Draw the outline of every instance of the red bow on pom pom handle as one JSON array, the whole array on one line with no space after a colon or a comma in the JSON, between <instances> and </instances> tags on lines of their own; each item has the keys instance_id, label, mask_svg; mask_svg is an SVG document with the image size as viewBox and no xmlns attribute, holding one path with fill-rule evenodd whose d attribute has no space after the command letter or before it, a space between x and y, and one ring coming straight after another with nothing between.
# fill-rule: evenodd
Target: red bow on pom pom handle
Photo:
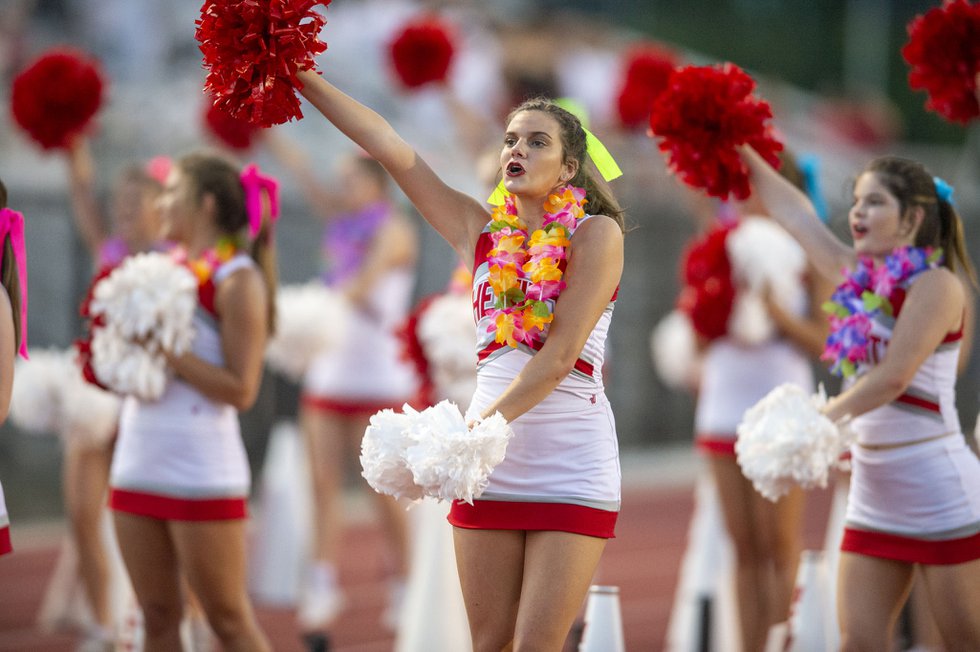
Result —
<instances>
[{"instance_id":1,"label":"red bow on pom pom handle","mask_svg":"<svg viewBox=\"0 0 980 652\"><path fill-rule=\"evenodd\" d=\"M652 133L660 139L659 148L667 157L668 167L686 183L694 187L703 189L710 195L725 199L732 195L738 199L746 199L750 194L748 171L737 150L738 145L749 144L772 165L778 169L780 162L777 155L784 147L775 137L771 124L772 112L768 103L752 95L755 85L754 80L735 64L726 63L718 66L689 66L676 69L671 75L667 87L655 100L651 109L650 124Z\"/></svg>"},{"instance_id":2,"label":"red bow on pom pom handle","mask_svg":"<svg viewBox=\"0 0 980 652\"><path fill-rule=\"evenodd\" d=\"M14 120L43 149L67 149L74 137L85 132L102 104L104 82L97 62L81 51L68 48L56 48L45 53L14 78L11 96L11 109Z\"/></svg>"}]
</instances>

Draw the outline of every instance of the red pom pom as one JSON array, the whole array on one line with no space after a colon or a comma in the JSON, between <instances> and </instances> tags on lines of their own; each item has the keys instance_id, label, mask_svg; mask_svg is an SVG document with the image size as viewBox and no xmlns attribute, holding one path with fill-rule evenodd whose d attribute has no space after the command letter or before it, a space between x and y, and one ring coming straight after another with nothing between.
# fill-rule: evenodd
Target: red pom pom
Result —
<instances>
[{"instance_id":1,"label":"red pom pom","mask_svg":"<svg viewBox=\"0 0 980 652\"><path fill-rule=\"evenodd\" d=\"M13 119L44 149L68 148L73 137L85 131L101 105L104 83L97 63L82 52L68 48L52 50L44 54L16 77L13 82L11 99Z\"/></svg>"},{"instance_id":2,"label":"red pom pom","mask_svg":"<svg viewBox=\"0 0 980 652\"><path fill-rule=\"evenodd\" d=\"M417 88L429 83L446 81L455 50L451 28L437 17L425 17L408 22L402 30L393 40L390 45L391 62L398 77L404 86L411 89Z\"/></svg>"},{"instance_id":3,"label":"red pom pom","mask_svg":"<svg viewBox=\"0 0 980 652\"><path fill-rule=\"evenodd\" d=\"M731 267L726 248L726 240L734 225L719 225L687 246L682 257L682 277L684 285L677 304L677 308L689 316L696 333L709 341L726 335L735 295L735 289L731 279Z\"/></svg>"},{"instance_id":4,"label":"red pom pom","mask_svg":"<svg viewBox=\"0 0 980 652\"><path fill-rule=\"evenodd\" d=\"M980 5L971 5L964 0L954 0L914 18L908 25L909 40L902 50L902 55L910 65L909 80L911 88L928 92L926 108L939 114L948 120L965 124L980 115L980 105L976 96L977 86L976 76L980 69Z\"/></svg>"},{"instance_id":5,"label":"red pom pom","mask_svg":"<svg viewBox=\"0 0 980 652\"><path fill-rule=\"evenodd\" d=\"M313 6L330 4L313 0L207 0L202 7L195 34L204 57L204 65L208 70L204 89L215 98L215 104L233 117L257 126L270 126L303 117L295 90L303 86L296 76L298 70L315 68L314 57L327 48L317 37L325 22L324 17L313 10Z\"/></svg>"},{"instance_id":6,"label":"red pom pom","mask_svg":"<svg viewBox=\"0 0 980 652\"><path fill-rule=\"evenodd\" d=\"M647 123L653 102L667 86L671 74L679 62L675 54L671 51L657 45L648 44L635 47L628 51L625 58L624 72L617 100L617 112L622 126L630 129L640 127Z\"/></svg>"},{"instance_id":7,"label":"red pom pom","mask_svg":"<svg viewBox=\"0 0 980 652\"><path fill-rule=\"evenodd\" d=\"M738 145L749 144L777 169L780 164L777 154L784 147L775 138L769 121L773 115L768 103L753 96L755 81L736 65L726 63L719 66L689 66L673 71L667 88L654 102L649 123L654 134L662 139L658 146L667 156L669 167L691 186L705 189L709 195L725 199L730 195L743 200L750 195L747 169L736 149Z\"/></svg>"},{"instance_id":8,"label":"red pom pom","mask_svg":"<svg viewBox=\"0 0 980 652\"><path fill-rule=\"evenodd\" d=\"M203 121L208 131L230 148L238 150L245 150L251 147L253 139L259 129L248 122L232 116L223 109L212 103L208 103L203 115Z\"/></svg>"}]
</instances>

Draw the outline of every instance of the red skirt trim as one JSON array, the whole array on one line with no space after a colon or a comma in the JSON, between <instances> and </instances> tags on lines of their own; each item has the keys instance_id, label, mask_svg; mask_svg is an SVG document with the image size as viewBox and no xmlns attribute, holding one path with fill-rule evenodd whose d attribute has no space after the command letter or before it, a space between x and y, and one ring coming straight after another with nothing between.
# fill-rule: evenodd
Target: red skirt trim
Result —
<instances>
[{"instance_id":1,"label":"red skirt trim","mask_svg":"<svg viewBox=\"0 0 980 652\"><path fill-rule=\"evenodd\" d=\"M735 446L735 438L728 438L714 437L710 435L698 435L695 439L695 445L698 450L704 454L721 456L736 457Z\"/></svg>"},{"instance_id":2,"label":"red skirt trim","mask_svg":"<svg viewBox=\"0 0 980 652\"><path fill-rule=\"evenodd\" d=\"M980 559L980 533L962 538L946 540L925 540L890 534L849 528L845 528L841 546L841 551L904 562L932 565L953 565Z\"/></svg>"},{"instance_id":3,"label":"red skirt trim","mask_svg":"<svg viewBox=\"0 0 980 652\"><path fill-rule=\"evenodd\" d=\"M13 548L10 536L9 526L0 527L0 555L11 553Z\"/></svg>"},{"instance_id":4,"label":"red skirt trim","mask_svg":"<svg viewBox=\"0 0 980 652\"><path fill-rule=\"evenodd\" d=\"M108 505L113 510L162 520L199 521L230 520L247 518L247 501L245 497L205 499L186 499L111 488Z\"/></svg>"},{"instance_id":5,"label":"red skirt trim","mask_svg":"<svg viewBox=\"0 0 980 652\"><path fill-rule=\"evenodd\" d=\"M561 531L608 539L615 538L615 526L618 516L617 512L570 504L475 500L472 505L461 501L453 502L447 519L453 526L469 529L496 529L542 531Z\"/></svg>"},{"instance_id":6,"label":"red skirt trim","mask_svg":"<svg viewBox=\"0 0 980 652\"><path fill-rule=\"evenodd\" d=\"M391 409L400 411L403 405L411 400L410 399L383 401L363 401L336 399L306 394L301 397L302 406L318 411L349 416L372 415L384 409Z\"/></svg>"}]
</instances>

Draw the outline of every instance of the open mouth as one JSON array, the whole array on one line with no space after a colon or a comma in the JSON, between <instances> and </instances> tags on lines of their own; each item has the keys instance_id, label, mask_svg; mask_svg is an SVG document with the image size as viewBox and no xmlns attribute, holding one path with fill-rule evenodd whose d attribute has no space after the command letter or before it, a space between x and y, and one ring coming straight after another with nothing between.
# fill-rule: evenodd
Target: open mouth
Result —
<instances>
[{"instance_id":1,"label":"open mouth","mask_svg":"<svg viewBox=\"0 0 980 652\"><path fill-rule=\"evenodd\" d=\"M852 235L855 239L859 239L864 237L867 233L868 230L866 226L856 224L851 226Z\"/></svg>"},{"instance_id":2,"label":"open mouth","mask_svg":"<svg viewBox=\"0 0 980 652\"><path fill-rule=\"evenodd\" d=\"M525 173L525 170L521 164L513 161L507 164L506 169L505 169L507 176L512 177L520 176Z\"/></svg>"}]
</instances>

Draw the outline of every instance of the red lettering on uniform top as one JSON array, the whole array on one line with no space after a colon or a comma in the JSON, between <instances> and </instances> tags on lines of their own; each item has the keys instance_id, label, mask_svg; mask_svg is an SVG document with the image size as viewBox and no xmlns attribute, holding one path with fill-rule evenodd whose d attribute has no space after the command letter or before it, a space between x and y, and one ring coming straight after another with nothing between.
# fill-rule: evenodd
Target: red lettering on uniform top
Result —
<instances>
[{"instance_id":1,"label":"red lettering on uniform top","mask_svg":"<svg viewBox=\"0 0 980 652\"><path fill-rule=\"evenodd\" d=\"M488 282L484 282L479 285L477 291L477 297L474 303L475 318L477 322L481 320L494 305L495 301L495 297L492 289Z\"/></svg>"}]
</instances>

